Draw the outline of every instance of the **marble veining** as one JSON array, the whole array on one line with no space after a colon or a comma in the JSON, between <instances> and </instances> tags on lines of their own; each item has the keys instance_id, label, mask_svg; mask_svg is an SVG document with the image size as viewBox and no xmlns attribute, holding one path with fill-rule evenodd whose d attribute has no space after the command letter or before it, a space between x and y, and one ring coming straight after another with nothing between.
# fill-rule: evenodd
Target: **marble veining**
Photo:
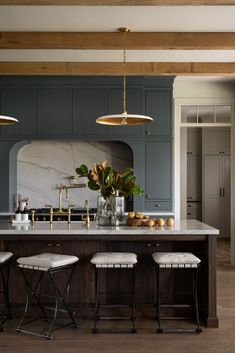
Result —
<instances>
[{"instance_id":1,"label":"marble veining","mask_svg":"<svg viewBox=\"0 0 235 353\"><path fill-rule=\"evenodd\" d=\"M12 225L7 222L0 222L0 234L6 235L15 234L24 234L53 235L65 234L84 235L84 237L87 235L144 235L168 235L166 234L175 235L219 235L219 230L197 220L182 220L180 221L176 221L174 226L170 227L166 226L162 227L155 227L151 228L147 227L134 227L130 226L110 227L106 226L102 227L96 225L96 222L91 222L89 227L85 226L84 222L72 222L71 224L67 224L67 222L56 222L52 225L47 222L36 222L34 228L30 225Z\"/></svg>"},{"instance_id":2,"label":"marble veining","mask_svg":"<svg viewBox=\"0 0 235 353\"><path fill-rule=\"evenodd\" d=\"M76 175L75 170L82 163L87 164L89 168L95 163L100 163L107 158L109 164L118 170L122 171L127 167L133 165L133 158L131 148L127 145L121 142L109 142L58 141L34 141L30 144L23 146L20 150L17 157L17 192L25 197L29 197L29 207L41 208L50 203L54 207L58 207L58 190L57 188L59 184L71 185L68 176ZM69 199L62 197L63 207L67 207L68 204L74 204L75 207L84 207L84 201L88 199L90 207L96 207L98 192L92 191L87 188L81 189L69 189ZM81 183L88 182L80 178Z\"/></svg>"}]
</instances>

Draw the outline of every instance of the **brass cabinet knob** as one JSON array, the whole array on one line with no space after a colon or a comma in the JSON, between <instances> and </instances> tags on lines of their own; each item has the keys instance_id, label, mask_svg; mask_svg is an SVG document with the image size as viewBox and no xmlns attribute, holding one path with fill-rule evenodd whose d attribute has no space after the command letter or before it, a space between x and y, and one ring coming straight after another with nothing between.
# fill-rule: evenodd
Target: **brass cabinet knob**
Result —
<instances>
[{"instance_id":1,"label":"brass cabinet knob","mask_svg":"<svg viewBox=\"0 0 235 353\"><path fill-rule=\"evenodd\" d=\"M160 207L160 205L161 204L157 203L156 202L155 207L159 208L157 207Z\"/></svg>"},{"instance_id":2,"label":"brass cabinet knob","mask_svg":"<svg viewBox=\"0 0 235 353\"><path fill-rule=\"evenodd\" d=\"M148 200L150 197L150 195L148 194L145 196Z\"/></svg>"},{"instance_id":3,"label":"brass cabinet knob","mask_svg":"<svg viewBox=\"0 0 235 353\"><path fill-rule=\"evenodd\" d=\"M150 135L150 131L146 131L146 135Z\"/></svg>"}]
</instances>

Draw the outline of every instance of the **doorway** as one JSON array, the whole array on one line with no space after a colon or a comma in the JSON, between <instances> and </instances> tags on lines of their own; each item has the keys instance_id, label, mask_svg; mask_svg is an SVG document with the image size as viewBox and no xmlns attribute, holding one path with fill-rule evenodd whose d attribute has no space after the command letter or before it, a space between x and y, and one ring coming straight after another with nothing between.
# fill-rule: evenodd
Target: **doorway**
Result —
<instances>
[{"instance_id":1,"label":"doorway","mask_svg":"<svg viewBox=\"0 0 235 353\"><path fill-rule=\"evenodd\" d=\"M230 226L231 222L230 218L231 210L230 212L231 194L230 190L231 174L231 168L230 153L231 147L230 138L231 132L229 127L204 127L200 128L196 127L182 128L181 131L181 196L181 209L184 213L187 219L196 219L212 226L220 230L220 238L230 238L231 231ZM184 187L183 183L187 184Z\"/></svg>"}]
</instances>

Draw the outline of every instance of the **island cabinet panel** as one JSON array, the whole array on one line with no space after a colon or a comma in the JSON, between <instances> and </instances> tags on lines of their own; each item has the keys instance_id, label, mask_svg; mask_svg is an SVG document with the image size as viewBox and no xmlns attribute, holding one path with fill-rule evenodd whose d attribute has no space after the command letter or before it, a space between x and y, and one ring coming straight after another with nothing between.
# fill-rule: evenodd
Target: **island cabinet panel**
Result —
<instances>
[{"instance_id":1,"label":"island cabinet panel","mask_svg":"<svg viewBox=\"0 0 235 353\"><path fill-rule=\"evenodd\" d=\"M103 115L107 115L106 88L84 88L82 89L75 89L73 92L73 132L76 134L83 134L88 136L97 135L106 135L107 127L96 123L96 118Z\"/></svg>"},{"instance_id":2,"label":"island cabinet panel","mask_svg":"<svg viewBox=\"0 0 235 353\"><path fill-rule=\"evenodd\" d=\"M143 114L143 92L141 88L128 88L126 96L127 112L131 114L136 114L140 115ZM110 88L108 91L108 110L109 114L119 114L123 112L123 88ZM109 135L115 135L124 136L128 135L143 136L144 129L143 126L133 126L109 126Z\"/></svg>"},{"instance_id":3,"label":"island cabinet panel","mask_svg":"<svg viewBox=\"0 0 235 353\"><path fill-rule=\"evenodd\" d=\"M68 135L72 133L72 90L65 88L41 88L37 90L37 122L38 134L41 135L49 134L50 135Z\"/></svg>"},{"instance_id":4,"label":"island cabinet panel","mask_svg":"<svg viewBox=\"0 0 235 353\"><path fill-rule=\"evenodd\" d=\"M151 210L159 210L166 211L171 209L172 205L171 196L172 198L172 191L171 150L171 142L167 141L150 141L146 143L146 165L145 172L146 170L145 185L145 203L146 209Z\"/></svg>"},{"instance_id":5,"label":"island cabinet panel","mask_svg":"<svg viewBox=\"0 0 235 353\"><path fill-rule=\"evenodd\" d=\"M1 115L4 115L14 117L18 119L20 123L10 126L1 126L1 132L6 135L28 135L36 133L36 110L35 89L26 88L20 87L22 88L7 88L3 89L0 93L1 99Z\"/></svg>"},{"instance_id":6,"label":"island cabinet panel","mask_svg":"<svg viewBox=\"0 0 235 353\"><path fill-rule=\"evenodd\" d=\"M167 90L156 89L152 90L145 90L145 114L153 118L155 120L151 123L146 125L146 130L145 128L146 135L163 136L167 136L169 139L172 135L171 126L172 104L172 90Z\"/></svg>"}]
</instances>

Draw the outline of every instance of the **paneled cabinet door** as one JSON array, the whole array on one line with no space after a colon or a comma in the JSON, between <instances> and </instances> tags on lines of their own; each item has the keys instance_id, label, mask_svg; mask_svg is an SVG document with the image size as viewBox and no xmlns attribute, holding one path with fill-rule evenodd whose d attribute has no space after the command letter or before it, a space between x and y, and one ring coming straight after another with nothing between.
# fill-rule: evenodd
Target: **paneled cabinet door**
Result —
<instances>
[{"instance_id":1,"label":"paneled cabinet door","mask_svg":"<svg viewBox=\"0 0 235 353\"><path fill-rule=\"evenodd\" d=\"M172 100L172 92L167 90L147 90L145 93L145 114L153 118L154 120L153 122L146 125L146 135L166 136L171 137L171 122Z\"/></svg>"},{"instance_id":2,"label":"paneled cabinet door","mask_svg":"<svg viewBox=\"0 0 235 353\"><path fill-rule=\"evenodd\" d=\"M163 201L162 205L165 205L164 201L171 201L172 193L171 180L171 142L167 141L162 141L154 142L146 142L146 167L145 188L146 208L150 201L155 200L158 202L152 204L152 209L156 209L161 210L161 201ZM171 202L169 202L167 208L169 211L171 208Z\"/></svg>"},{"instance_id":3,"label":"paneled cabinet door","mask_svg":"<svg viewBox=\"0 0 235 353\"><path fill-rule=\"evenodd\" d=\"M220 236L225 237L230 236L230 157L224 156L206 156L204 160L205 178L204 191L205 198L204 213L204 217L203 221L208 224L220 230Z\"/></svg>"},{"instance_id":4,"label":"paneled cabinet door","mask_svg":"<svg viewBox=\"0 0 235 353\"><path fill-rule=\"evenodd\" d=\"M61 135L72 134L72 97L71 90L66 88L43 88L37 90L37 119L38 133L44 135L44 134L55 135L57 134Z\"/></svg>"},{"instance_id":5,"label":"paneled cabinet door","mask_svg":"<svg viewBox=\"0 0 235 353\"><path fill-rule=\"evenodd\" d=\"M201 133L201 129L187 129L189 130L187 133L187 155L191 155L196 156L196 155L201 156L202 142Z\"/></svg>"},{"instance_id":6,"label":"paneled cabinet door","mask_svg":"<svg viewBox=\"0 0 235 353\"><path fill-rule=\"evenodd\" d=\"M202 180L201 163L201 158L198 156L192 155L188 155L187 158L187 200L190 201L201 201Z\"/></svg>"},{"instance_id":7,"label":"paneled cabinet door","mask_svg":"<svg viewBox=\"0 0 235 353\"><path fill-rule=\"evenodd\" d=\"M141 115L143 114L142 99L142 89L138 88L127 88L127 112L129 113ZM119 114L123 112L123 88L110 88L108 91L108 98L109 114L115 114L119 113ZM143 135L144 130L143 126L128 126L125 125L121 126L108 126L109 134L116 135L116 134L123 135L139 135L137 136Z\"/></svg>"},{"instance_id":8,"label":"paneled cabinet door","mask_svg":"<svg viewBox=\"0 0 235 353\"><path fill-rule=\"evenodd\" d=\"M204 154L228 155L230 155L230 130L229 130L228 130L206 129L204 133L203 134L203 148Z\"/></svg>"},{"instance_id":9,"label":"paneled cabinet door","mask_svg":"<svg viewBox=\"0 0 235 353\"><path fill-rule=\"evenodd\" d=\"M106 126L96 123L96 118L103 115L107 114L106 105L106 89L92 88L86 88L84 89L78 89L74 90L73 95L73 131L75 134L96 135L105 135L107 130Z\"/></svg>"},{"instance_id":10,"label":"paneled cabinet door","mask_svg":"<svg viewBox=\"0 0 235 353\"><path fill-rule=\"evenodd\" d=\"M10 126L2 126L1 130L4 134L17 135L24 135L35 134L36 130L35 97L35 93L34 89L28 88L5 88L1 93L1 114L4 115L14 117L18 119L20 123Z\"/></svg>"}]
</instances>

